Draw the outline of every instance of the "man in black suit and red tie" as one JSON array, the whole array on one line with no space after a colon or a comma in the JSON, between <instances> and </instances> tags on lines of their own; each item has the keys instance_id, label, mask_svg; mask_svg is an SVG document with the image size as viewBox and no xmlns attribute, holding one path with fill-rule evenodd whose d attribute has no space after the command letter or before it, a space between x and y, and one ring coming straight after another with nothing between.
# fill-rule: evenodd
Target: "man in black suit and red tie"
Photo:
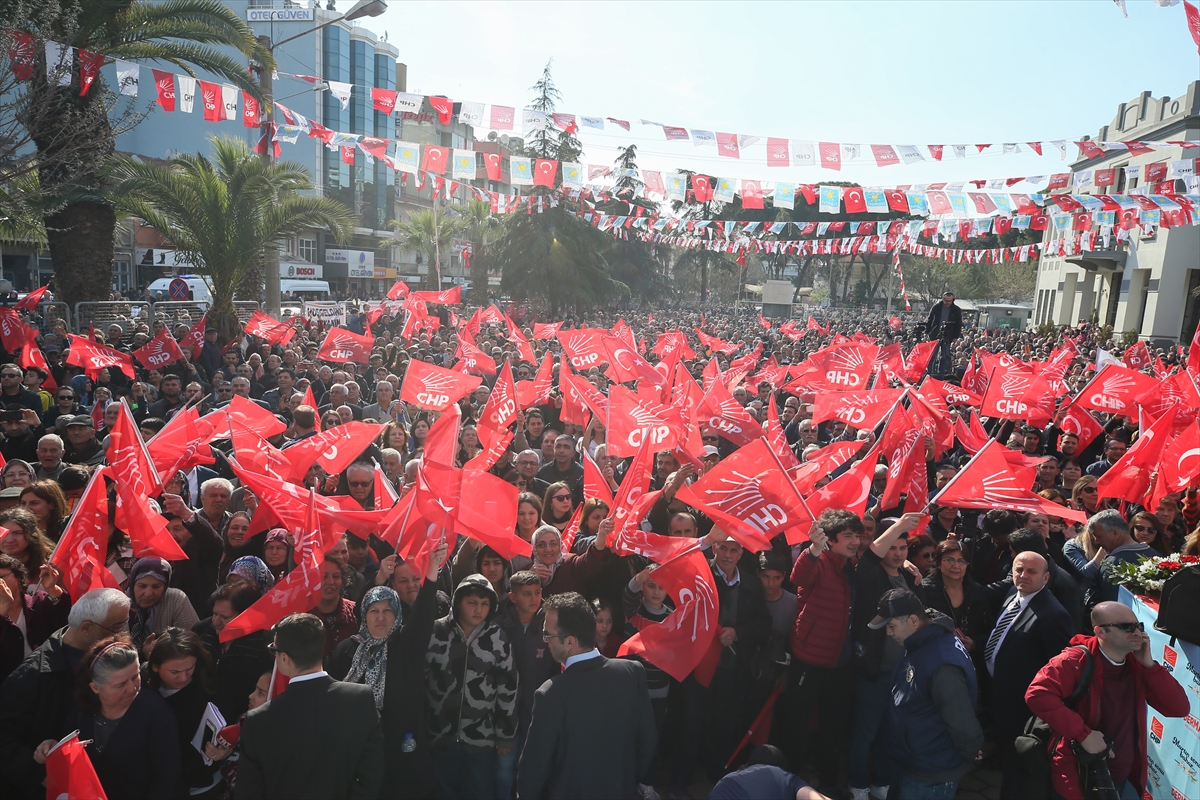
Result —
<instances>
[{"instance_id":1,"label":"man in black suit and red tie","mask_svg":"<svg viewBox=\"0 0 1200 800\"><path fill-rule=\"evenodd\" d=\"M1070 615L1047 587L1050 576L1047 560L1035 551L1017 554L1012 566L1013 587L1006 596L997 621L984 646L984 662L992 678L992 703L996 730L1003 758L1003 771L1000 797L1004 800L1018 800L1029 795L1022 785L1022 773L1017 764L1014 743L1031 713L1025 702L1025 692L1041 668L1068 646L1075 631Z\"/></svg>"},{"instance_id":2,"label":"man in black suit and red tie","mask_svg":"<svg viewBox=\"0 0 1200 800\"><path fill-rule=\"evenodd\" d=\"M530 726L518 766L517 793L519 800L590 798L628 798L637 796L638 783L650 783L648 771L656 750L657 733L643 665L634 661L603 658L594 646L595 615L591 605L581 594L571 592L554 595L545 602L544 636L553 657L565 666L562 672L549 678L536 692Z\"/></svg>"},{"instance_id":3,"label":"man in black suit and red tie","mask_svg":"<svg viewBox=\"0 0 1200 800\"><path fill-rule=\"evenodd\" d=\"M274 640L268 648L273 653L279 672L290 680L284 692L248 714L241 727L241 751L234 791L236 798L348 798L374 800L379 794L384 774L382 729L371 687L334 681L321 667L326 642L323 623L314 615L303 613L286 616L273 628Z\"/></svg>"}]
</instances>

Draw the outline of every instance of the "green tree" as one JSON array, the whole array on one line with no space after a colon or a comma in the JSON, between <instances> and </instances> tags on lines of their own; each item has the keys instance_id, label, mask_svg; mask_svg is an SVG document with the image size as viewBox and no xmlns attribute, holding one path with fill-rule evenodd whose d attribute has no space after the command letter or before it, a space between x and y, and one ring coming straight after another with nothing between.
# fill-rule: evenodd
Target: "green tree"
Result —
<instances>
[{"instance_id":1,"label":"green tree","mask_svg":"<svg viewBox=\"0 0 1200 800\"><path fill-rule=\"evenodd\" d=\"M440 270L439 257L442 253L449 253L453 240L459 233L461 226L460 220L451 217L446 213L438 214L432 209L418 209L403 220L393 220L389 224L396 232L394 241L404 249L421 253L426 260L427 268L425 287L429 290L440 290L439 279Z\"/></svg>"},{"instance_id":2,"label":"green tree","mask_svg":"<svg viewBox=\"0 0 1200 800\"><path fill-rule=\"evenodd\" d=\"M72 70L70 87L58 87L57 81L47 80L44 52L39 48L36 72L28 87L31 103L42 111L24 122L37 149L41 184L57 194L44 203L47 241L54 262L58 295L67 302L108 299L114 250L115 209L102 193L102 173L115 148L115 135L109 113L114 96L99 75L86 95L80 96L78 70ZM258 44L250 27L227 5L217 0L79 0L40 25L37 20L10 21L8 25L21 26L37 37L123 60L164 62L193 75L199 68L258 96L259 90L243 62L222 51L231 47L269 69L275 66L272 55ZM87 145L79 147L80 136Z\"/></svg>"},{"instance_id":3,"label":"green tree","mask_svg":"<svg viewBox=\"0 0 1200 800\"><path fill-rule=\"evenodd\" d=\"M111 198L116 208L140 218L164 234L212 284L213 304L209 317L224 339L232 338L239 326L232 300L245 274L257 268L270 247L311 227L326 227L334 238L344 242L354 231L354 216L347 207L331 199L302 193L313 189L311 177L301 165L287 160L265 165L243 140L213 136L211 158L200 155L178 155L165 164L147 162L123 156L115 160Z\"/></svg>"},{"instance_id":4,"label":"green tree","mask_svg":"<svg viewBox=\"0 0 1200 800\"><path fill-rule=\"evenodd\" d=\"M500 221L492 214L490 202L482 200L471 200L467 205L458 209L463 233L472 243L471 259L470 263L472 287L470 302L483 306L487 304L488 292L488 249L499 234L501 226Z\"/></svg>"}]
</instances>

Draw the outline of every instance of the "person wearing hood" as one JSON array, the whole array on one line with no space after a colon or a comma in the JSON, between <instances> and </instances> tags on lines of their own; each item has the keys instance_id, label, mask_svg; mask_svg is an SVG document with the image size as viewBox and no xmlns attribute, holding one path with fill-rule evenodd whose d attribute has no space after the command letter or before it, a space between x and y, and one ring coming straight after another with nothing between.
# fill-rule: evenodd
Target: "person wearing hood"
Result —
<instances>
[{"instance_id":1,"label":"person wearing hood","mask_svg":"<svg viewBox=\"0 0 1200 800\"><path fill-rule=\"evenodd\" d=\"M890 589L879 601L877 615L867 624L871 630L886 629L887 635L905 650L892 672L892 688L889 717L893 733L887 740L895 767L889 796L919 799L954 798L958 783L980 755L985 736L974 712L977 696L976 673L968 653L953 631L953 620L935 612L932 617L919 598L908 589Z\"/></svg>"},{"instance_id":2,"label":"person wearing hood","mask_svg":"<svg viewBox=\"0 0 1200 800\"><path fill-rule=\"evenodd\" d=\"M431 796L435 788L433 765L426 728L424 675L426 655L433 630L437 605L437 575L446 558L447 548L443 540L431 555L425 579L407 612L398 593L388 586L374 586L367 591L360 604L362 623L358 633L338 646L330 662L330 675L343 681L364 684L372 688L382 724L385 756L385 777L380 798L414 798Z\"/></svg>"},{"instance_id":3,"label":"person wearing hood","mask_svg":"<svg viewBox=\"0 0 1200 800\"><path fill-rule=\"evenodd\" d=\"M140 559L134 564L129 577L127 593L131 600L129 615L129 634L142 657L147 659L157 637L171 626L192 630L200 620L186 594L180 589L169 587L172 571L170 563L161 557L149 556Z\"/></svg>"},{"instance_id":4,"label":"person wearing hood","mask_svg":"<svg viewBox=\"0 0 1200 800\"><path fill-rule=\"evenodd\" d=\"M437 779L442 796L475 799L491 798L494 793L497 756L507 756L515 745L518 722L516 702L518 678L508 637L494 619L498 597L489 580L475 573L464 578L454 591L451 614L435 622L425 661L429 708L429 731Z\"/></svg>"}]
</instances>

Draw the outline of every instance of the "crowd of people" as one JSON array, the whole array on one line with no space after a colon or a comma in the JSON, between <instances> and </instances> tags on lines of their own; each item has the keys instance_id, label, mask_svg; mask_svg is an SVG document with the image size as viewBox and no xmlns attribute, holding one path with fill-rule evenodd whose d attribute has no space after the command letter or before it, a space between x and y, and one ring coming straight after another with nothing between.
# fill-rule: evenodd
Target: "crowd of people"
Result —
<instances>
[{"instance_id":1,"label":"crowd of people","mask_svg":"<svg viewBox=\"0 0 1200 800\"><path fill-rule=\"evenodd\" d=\"M616 546L628 508L614 508L634 459L609 456L605 419L565 422L560 341L538 336L535 323L560 322L547 311L510 306L499 321L467 324L473 309L441 309L438 324L406 339L403 316L356 314L346 327L376 338L367 363L321 361L322 329L302 325L285 345L241 336L223 343L211 328L195 353L160 368L85 370L70 363L64 329L44 330L38 340L49 369L0 356L0 456L0 782L7 798L42 796L48 755L61 738L77 730L107 797L410 797L414 798L685 797L697 780L714 784L713 797L949 798L985 754L1003 773L1002 798L1035 796L1015 742L1032 714L1052 726L1052 796L1082 798L1082 754L1103 754L1117 792L1139 798L1146 784L1146 705L1169 717L1187 714L1186 692L1152 657L1142 624L1117 599L1111 566L1152 555L1200 556L1200 499L1195 482L1147 507L1099 495L1096 482L1140 439L1138 415L1091 412L1105 433L1086 447L1056 424L983 418L987 434L1036 463L1035 493L1071 515L954 506L906 507L911 488L888 492L890 465L881 459L862 508L825 508L801 538L780 534L754 553L684 492L740 449L728 432L694 419L698 446L655 452L648 490L661 493L633 527L667 537L698 540L715 588L718 657L680 677L661 652L624 646L682 609L686 598L655 582L655 562ZM185 411L220 412L240 396L285 426L263 446L281 452L353 421L377 423L379 436L339 473L311 464L302 488L366 512L390 507L420 482L428 434L440 415L399 399L411 363L458 366L463 339L526 382L553 364L552 390L519 411L489 472L517 493L513 534L527 549L512 557L461 531L441 529L419 559L405 559L376 531L328 530L312 608L232 639L221 632L301 564L296 531L256 520L266 506L238 476L233 443L220 435L205 443L213 462L161 476L164 491L150 499L186 560L143 553L115 522L112 486L103 561L113 585L71 598L55 552L95 471L106 464L123 405L148 441ZM814 395L784 388L807 358L848 337L904 349L939 339L928 373L956 385L979 351L1043 361L1069 340L1077 353L1064 373L1060 408L1094 376L1097 354L1113 345L1093 323L1046 333L965 327L950 295L919 324L893 327L882 313L832 312L807 329L773 326L751 309L710 306L621 314L600 309L562 320L562 329L626 327L651 365L657 338L682 332L682 368L705 389L740 356L754 359L729 390L746 419L783 432L767 440L802 465L833 444L862 443L814 484L818 490L871 452L883 425L860 430L838 419L814 421ZM454 468L486 455L480 429L496 377L490 376L460 401ZM961 440L942 449L925 440L925 489L936 495L972 458ZM128 354L169 323L128 319L95 331L95 341ZM195 739L211 703L227 723L241 722L240 741ZM1195 367L1196 355L1184 344L1150 353L1171 373ZM603 396L615 385L600 362L579 372ZM1070 697L1086 661L1094 666L1083 704ZM783 379L741 382L771 361ZM972 415L967 398L946 410L954 421ZM694 330L731 345L716 353ZM762 731L763 706L774 707L773 721ZM593 466L604 491L589 491Z\"/></svg>"}]
</instances>

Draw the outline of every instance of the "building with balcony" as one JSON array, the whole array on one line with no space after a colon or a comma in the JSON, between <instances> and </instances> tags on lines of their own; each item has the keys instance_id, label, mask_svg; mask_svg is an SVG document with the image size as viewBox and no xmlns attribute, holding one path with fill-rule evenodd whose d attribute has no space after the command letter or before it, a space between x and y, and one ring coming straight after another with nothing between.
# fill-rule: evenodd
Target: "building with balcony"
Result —
<instances>
[{"instance_id":1,"label":"building with balcony","mask_svg":"<svg viewBox=\"0 0 1200 800\"><path fill-rule=\"evenodd\" d=\"M1190 341L1200 316L1200 226L1191 224L1177 227L1156 227L1147 232L1136 226L1122 239L1117 230L1099 231L1096 250L1061 256L1043 254L1038 265L1036 301L1031 324L1073 325L1083 319L1110 325L1118 332L1137 331L1142 339L1161 344ZM1155 147L1152 151L1136 154L1127 149L1109 149L1098 157L1082 159L1071 164L1073 194L1160 194L1168 180L1175 191L1185 191L1184 179L1170 181L1171 162L1195 158L1197 150L1178 147ZM1096 142L1127 142L1173 140L1200 141L1200 81L1195 81L1178 97L1153 97L1149 91L1119 106L1111 123L1099 129ZM1115 183L1101 189L1080 185L1079 174L1115 168ZM1046 233L1048 243L1054 242L1061 235L1051 227Z\"/></svg>"}]
</instances>

